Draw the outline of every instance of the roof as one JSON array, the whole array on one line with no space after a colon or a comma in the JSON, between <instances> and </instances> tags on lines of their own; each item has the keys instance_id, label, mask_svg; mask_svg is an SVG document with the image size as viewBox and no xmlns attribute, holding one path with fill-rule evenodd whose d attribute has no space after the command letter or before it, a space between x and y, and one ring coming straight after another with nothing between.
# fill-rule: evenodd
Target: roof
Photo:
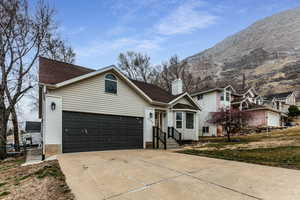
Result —
<instances>
[{"instance_id":1,"label":"roof","mask_svg":"<svg viewBox=\"0 0 300 200\"><path fill-rule=\"evenodd\" d=\"M274 98L281 99L286 98L292 94L293 92L291 91L287 91L289 92L277 93L264 96L265 99L272 100Z\"/></svg>"},{"instance_id":2,"label":"roof","mask_svg":"<svg viewBox=\"0 0 300 200\"><path fill-rule=\"evenodd\" d=\"M40 132L41 130L41 122L31 121L26 121L25 130L27 132Z\"/></svg>"},{"instance_id":3,"label":"roof","mask_svg":"<svg viewBox=\"0 0 300 200\"><path fill-rule=\"evenodd\" d=\"M178 103L174 105L173 108L174 109L188 109L193 110L197 110L199 109L195 107L190 105L179 103Z\"/></svg>"},{"instance_id":4,"label":"roof","mask_svg":"<svg viewBox=\"0 0 300 200\"><path fill-rule=\"evenodd\" d=\"M46 58L42 57L39 57L39 82L45 84L54 84L62 82L70 79L73 78L95 71L95 70L76 65L71 64Z\"/></svg>"},{"instance_id":5,"label":"roof","mask_svg":"<svg viewBox=\"0 0 300 200\"><path fill-rule=\"evenodd\" d=\"M259 105L254 103L250 103L249 105L248 103L248 107L245 111L261 110L269 110L275 112L281 113L280 111L269 107L263 105Z\"/></svg>"},{"instance_id":6,"label":"roof","mask_svg":"<svg viewBox=\"0 0 300 200\"><path fill-rule=\"evenodd\" d=\"M235 87L236 93L241 94L245 94L248 90L252 88L253 87L249 86L244 87L240 85Z\"/></svg>"},{"instance_id":7,"label":"roof","mask_svg":"<svg viewBox=\"0 0 300 200\"><path fill-rule=\"evenodd\" d=\"M39 57L39 82L43 84L58 84L65 81L67 82L69 80L80 76L87 75L90 73L95 73L98 71L84 67L63 62L58 61L42 57ZM173 95L167 91L155 85L131 79L130 81L138 88L154 101L156 101L164 103L168 103L180 96L181 94L177 95Z\"/></svg>"},{"instance_id":8,"label":"roof","mask_svg":"<svg viewBox=\"0 0 300 200\"><path fill-rule=\"evenodd\" d=\"M177 95L173 95L165 90L155 85L147 83L140 81L135 80L131 80L136 86L149 96L152 100L161 102L168 103L174 99L180 96L182 94Z\"/></svg>"}]
</instances>

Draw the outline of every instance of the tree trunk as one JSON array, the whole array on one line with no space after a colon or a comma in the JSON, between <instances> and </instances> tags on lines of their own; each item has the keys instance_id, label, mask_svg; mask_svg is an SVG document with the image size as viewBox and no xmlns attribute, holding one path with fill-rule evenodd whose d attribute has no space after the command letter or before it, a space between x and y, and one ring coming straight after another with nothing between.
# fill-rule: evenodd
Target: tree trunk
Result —
<instances>
[{"instance_id":1,"label":"tree trunk","mask_svg":"<svg viewBox=\"0 0 300 200\"><path fill-rule=\"evenodd\" d=\"M1 125L0 130L0 160L1 160L5 159L7 155L6 148L6 142L7 138L6 134L7 130L7 120L4 119L4 115L2 112L0 118L0 127Z\"/></svg>"},{"instance_id":2,"label":"tree trunk","mask_svg":"<svg viewBox=\"0 0 300 200\"><path fill-rule=\"evenodd\" d=\"M227 134L227 138L228 142L231 142L230 132L230 128L227 127L226 130Z\"/></svg>"},{"instance_id":3,"label":"tree trunk","mask_svg":"<svg viewBox=\"0 0 300 200\"><path fill-rule=\"evenodd\" d=\"M16 112L15 108L12 108L12 112L11 113L13 126L14 142L14 147L16 152L20 151L20 145L19 136L19 132L18 121Z\"/></svg>"}]
</instances>

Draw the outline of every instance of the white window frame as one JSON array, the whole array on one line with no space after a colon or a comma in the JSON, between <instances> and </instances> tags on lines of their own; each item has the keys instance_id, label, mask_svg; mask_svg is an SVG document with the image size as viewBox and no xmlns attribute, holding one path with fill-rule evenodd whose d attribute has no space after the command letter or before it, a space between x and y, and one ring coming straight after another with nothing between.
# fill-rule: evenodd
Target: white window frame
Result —
<instances>
[{"instance_id":1,"label":"white window frame","mask_svg":"<svg viewBox=\"0 0 300 200\"><path fill-rule=\"evenodd\" d=\"M182 129L183 127L183 112L175 112L175 126L177 129ZM181 121L181 127L179 128L177 126L177 121ZM181 114L181 120L178 120L177 118L177 114Z\"/></svg>"},{"instance_id":2,"label":"white window frame","mask_svg":"<svg viewBox=\"0 0 300 200\"><path fill-rule=\"evenodd\" d=\"M105 73L104 80L104 87L105 93L110 94L117 95L118 93L118 80L116 76L117 75L115 75L112 73L107 73L106 75ZM106 91L106 81L111 81L116 83L116 93L114 93ZM112 75L115 79L116 80L108 78L106 76L108 75Z\"/></svg>"}]
</instances>

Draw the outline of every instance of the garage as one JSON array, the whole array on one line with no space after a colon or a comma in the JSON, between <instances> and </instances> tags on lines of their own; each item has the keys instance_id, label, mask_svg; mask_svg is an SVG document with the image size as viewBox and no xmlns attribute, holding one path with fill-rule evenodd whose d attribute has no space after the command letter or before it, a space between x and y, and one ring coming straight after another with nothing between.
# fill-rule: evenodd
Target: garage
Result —
<instances>
[{"instance_id":1,"label":"garage","mask_svg":"<svg viewBox=\"0 0 300 200\"><path fill-rule=\"evenodd\" d=\"M62 117L62 149L63 153L77 152L92 151L109 150L126 149L134 149L143 148L143 118L139 117L120 116L114 115L95 114L64 111L63 110Z\"/></svg>"}]
</instances>

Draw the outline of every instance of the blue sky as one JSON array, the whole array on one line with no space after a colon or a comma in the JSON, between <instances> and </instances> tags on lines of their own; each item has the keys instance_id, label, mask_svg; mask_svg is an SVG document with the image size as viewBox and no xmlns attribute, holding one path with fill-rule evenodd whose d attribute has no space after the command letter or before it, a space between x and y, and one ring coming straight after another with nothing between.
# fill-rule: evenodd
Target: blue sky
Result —
<instances>
[{"instance_id":1,"label":"blue sky","mask_svg":"<svg viewBox=\"0 0 300 200\"><path fill-rule=\"evenodd\" d=\"M300 1L294 0L178 0L87 0L89 1L79 0L74 1L68 0L51 0L50 3L56 8L57 12L56 17L60 27L59 30L60 35L71 44L77 53L76 64L94 68L98 68L116 63L118 54L130 50L145 52L151 56L153 64L158 64L175 54L179 55L182 58L192 55L212 46L226 37L239 31L251 24L257 20L281 11L289 9L300 5Z\"/></svg>"}]
</instances>

